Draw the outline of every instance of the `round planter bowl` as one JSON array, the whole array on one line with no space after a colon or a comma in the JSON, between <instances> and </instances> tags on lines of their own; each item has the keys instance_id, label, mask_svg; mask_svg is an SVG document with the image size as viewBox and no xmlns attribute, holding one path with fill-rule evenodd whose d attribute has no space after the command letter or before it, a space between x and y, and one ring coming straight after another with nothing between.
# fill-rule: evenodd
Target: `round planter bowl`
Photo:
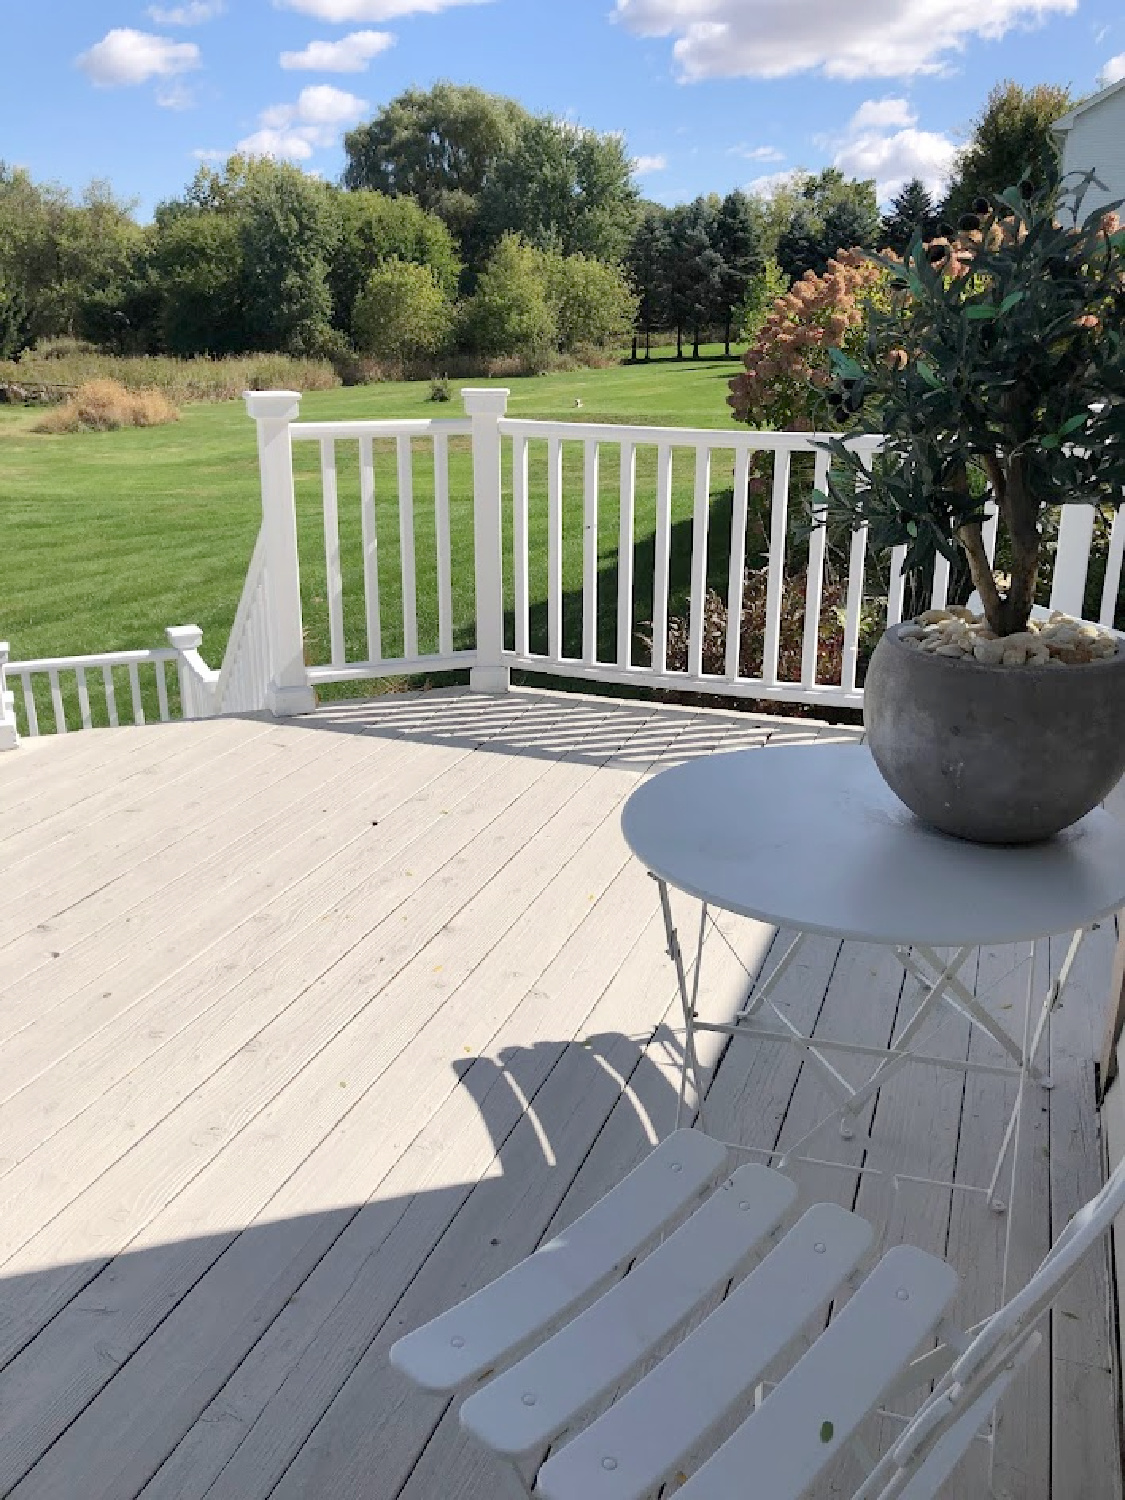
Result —
<instances>
[{"instance_id":1,"label":"round planter bowl","mask_svg":"<svg viewBox=\"0 0 1125 1500\"><path fill-rule=\"evenodd\" d=\"M918 817L943 831L977 843L1018 844L1043 840L1074 823L1104 799L1125 772L1125 649L1110 658L1071 667L990 667L971 660L940 657L906 646L896 625L885 633L871 658L864 689L864 719L869 749L887 784Z\"/></svg>"}]
</instances>

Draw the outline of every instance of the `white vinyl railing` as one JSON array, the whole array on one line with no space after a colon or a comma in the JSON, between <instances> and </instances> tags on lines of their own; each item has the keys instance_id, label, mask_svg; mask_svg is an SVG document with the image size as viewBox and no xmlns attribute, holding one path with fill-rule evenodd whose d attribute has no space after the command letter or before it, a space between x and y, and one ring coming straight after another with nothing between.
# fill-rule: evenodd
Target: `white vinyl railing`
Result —
<instances>
[{"instance_id":1,"label":"white vinyl railing","mask_svg":"<svg viewBox=\"0 0 1125 1500\"><path fill-rule=\"evenodd\" d=\"M142 674L155 685L156 717L165 723L172 717L166 672L169 664L175 664L179 676L182 717L200 717L208 710L193 700L191 680L194 667L184 657L194 656L202 634L195 626L173 627L167 635L178 639L168 647L16 661L0 667L0 675L20 684L22 708L29 737L41 733L37 683L46 683L54 732L61 735L73 729L92 729L95 718L113 728L124 722L143 726L146 720ZM4 747L5 731L9 739L16 723L14 693L0 685L8 706L0 714L0 748ZM7 643L0 647L0 657L6 657ZM68 722L66 700L73 702Z\"/></svg>"},{"instance_id":2,"label":"white vinyl railing","mask_svg":"<svg viewBox=\"0 0 1125 1500\"><path fill-rule=\"evenodd\" d=\"M503 692L513 670L636 687L855 708L863 703L858 667L863 629L901 620L904 607L903 548L872 560L866 530L857 530L830 560L826 528L793 541L809 492L824 485L830 462L817 434L536 421L506 416L507 390L466 389L464 418L299 422L300 395L293 392L247 392L246 406L257 427L263 519L220 671L211 670L200 655L201 632L192 625L168 630L168 648L8 663L0 643L0 749L17 740L10 682L19 679L29 734L40 732L34 680L44 675L56 731L121 721L113 673L125 669L133 722L145 721L138 672L154 671L159 718L171 713L164 671L175 660L184 718L263 710L285 715L310 711L322 685L467 668L473 689ZM1095 547L1095 511L1070 505L1060 512L1050 606L1080 615ZM747 552L766 558L765 609L753 670L745 671L742 631ZM1113 623L1125 554L1125 512L1117 511L1108 540L1098 619ZM821 629L829 580L844 600L839 668L825 681L821 666ZM294 487L294 445L316 445L312 479L320 494L311 514ZM937 607L948 601L950 566L939 556L927 594ZM724 640L717 646L709 592L725 606ZM59 674L74 673L69 724ZM997 518L993 512L984 531L989 557L995 553ZM99 678L105 713L91 706L90 679ZM471 482L472 559L464 544ZM323 607L306 629L302 569L311 610ZM869 456L882 440L868 437L855 445ZM451 484L451 444L458 448L457 484ZM750 507L751 483L765 503Z\"/></svg>"}]
</instances>

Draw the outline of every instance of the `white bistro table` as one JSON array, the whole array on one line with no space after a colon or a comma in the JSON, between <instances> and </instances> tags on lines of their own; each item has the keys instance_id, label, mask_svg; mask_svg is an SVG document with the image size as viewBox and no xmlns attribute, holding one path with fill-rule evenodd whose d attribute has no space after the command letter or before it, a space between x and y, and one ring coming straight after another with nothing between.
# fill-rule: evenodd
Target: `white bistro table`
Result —
<instances>
[{"instance_id":1,"label":"white bistro table","mask_svg":"<svg viewBox=\"0 0 1125 1500\"><path fill-rule=\"evenodd\" d=\"M1021 1078L1021 1084L989 1184L971 1187L1003 1210L997 1184L1018 1124L1026 1081L1051 1086L1035 1060L1049 1014L1064 989L1084 934L1092 924L1125 906L1125 826L1100 808L1051 841L1020 847L979 846L947 836L920 822L887 788L864 745L829 744L758 749L701 757L654 776L631 795L621 816L625 841L656 879L684 1014L685 1040L680 1085L680 1115L691 1076L704 1129L702 1085L694 1040L699 1029L790 1043L802 1049L835 1099L836 1108L787 1151L765 1153L784 1160L794 1158L825 1125L838 1121L842 1135L853 1136L863 1105L907 1062ZM924 999L885 1049L807 1036L775 1002L772 994L809 933L886 945L925 986ZM702 1021L697 1014L703 944L715 908L764 921L797 934L766 981L757 983L731 1021ZM1030 963L1022 1039L1010 1035L959 978L971 954L980 946L1031 943L1058 934L1073 934L1061 969L1036 1009L1032 989L1035 963ZM1005 1063L945 1056L919 1046L949 1009L985 1031L1008 1057ZM672 916L669 886L700 899L702 907L691 983ZM858 1087L845 1079L832 1055L871 1058L874 1070Z\"/></svg>"}]
</instances>

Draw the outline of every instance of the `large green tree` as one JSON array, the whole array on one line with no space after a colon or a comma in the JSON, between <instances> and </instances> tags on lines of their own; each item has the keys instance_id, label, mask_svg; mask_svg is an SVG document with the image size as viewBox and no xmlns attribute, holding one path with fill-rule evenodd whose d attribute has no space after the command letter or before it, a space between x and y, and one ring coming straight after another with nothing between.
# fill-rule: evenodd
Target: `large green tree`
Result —
<instances>
[{"instance_id":1,"label":"large green tree","mask_svg":"<svg viewBox=\"0 0 1125 1500\"><path fill-rule=\"evenodd\" d=\"M173 355L220 355L243 350L251 342L242 310L241 293L244 248L240 222L236 212L199 209L171 212L158 218L156 237L150 259L153 278L160 292L159 320L164 347Z\"/></svg>"},{"instance_id":2,"label":"large green tree","mask_svg":"<svg viewBox=\"0 0 1125 1500\"><path fill-rule=\"evenodd\" d=\"M413 197L423 208L438 214L460 240L471 239L479 195L497 165L513 148L519 128L530 116L515 100L472 87L440 82L429 90L409 89L384 105L372 120L353 129L344 137L347 160L343 181L347 189L370 189L392 197Z\"/></svg>"},{"instance_id":3,"label":"large green tree","mask_svg":"<svg viewBox=\"0 0 1125 1500\"><path fill-rule=\"evenodd\" d=\"M327 278L329 263L339 235L339 218L333 189L288 164L257 160L253 164L237 210L242 256L240 300L249 347L300 354L318 353L328 341L332 304Z\"/></svg>"},{"instance_id":4,"label":"large green tree","mask_svg":"<svg viewBox=\"0 0 1125 1500\"><path fill-rule=\"evenodd\" d=\"M391 259L427 267L446 298L455 297L461 267L453 237L442 220L409 197L394 198L368 190L340 193L336 199L341 231L330 258L328 280L333 302L333 320L338 329L350 329L355 300L374 268Z\"/></svg>"},{"instance_id":5,"label":"large green tree","mask_svg":"<svg viewBox=\"0 0 1125 1500\"><path fill-rule=\"evenodd\" d=\"M555 317L558 346L564 353L590 347L601 348L619 346L628 338L636 320L637 298L619 267L579 254L567 256L545 251L541 261L547 296Z\"/></svg>"},{"instance_id":6,"label":"large green tree","mask_svg":"<svg viewBox=\"0 0 1125 1500\"><path fill-rule=\"evenodd\" d=\"M478 233L483 244L494 244L504 233L518 233L530 244L567 255L581 254L605 261L619 261L625 254L637 217L637 193L632 181L630 160L620 135L599 133L544 116L522 121L511 149L498 160L480 195Z\"/></svg>"},{"instance_id":7,"label":"large green tree","mask_svg":"<svg viewBox=\"0 0 1125 1500\"><path fill-rule=\"evenodd\" d=\"M1067 87L1043 84L1025 88L1010 79L994 86L980 115L974 120L971 136L957 155L942 212L952 223L971 209L975 199L1002 193L1012 184L1023 181L1036 190L1048 179L1055 154L1051 133L1052 123L1069 110L1074 101Z\"/></svg>"}]
</instances>

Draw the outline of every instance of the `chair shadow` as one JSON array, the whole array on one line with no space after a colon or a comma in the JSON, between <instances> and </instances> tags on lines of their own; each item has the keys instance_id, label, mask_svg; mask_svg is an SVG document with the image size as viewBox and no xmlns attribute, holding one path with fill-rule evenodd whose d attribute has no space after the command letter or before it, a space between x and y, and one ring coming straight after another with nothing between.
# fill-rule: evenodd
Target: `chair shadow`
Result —
<instances>
[{"instance_id":1,"label":"chair shadow","mask_svg":"<svg viewBox=\"0 0 1125 1500\"><path fill-rule=\"evenodd\" d=\"M277 1213L247 1179L236 1195L259 1203L253 1216L202 1234L158 1238L158 1224L142 1232L146 1248L57 1260L0 1279L0 1494L20 1483L20 1497L201 1495L214 1482L223 1494L267 1495L295 1463L298 1494L334 1493L388 1500L407 1483L444 1411L444 1403L406 1388L385 1357L393 1340L502 1272L587 1208L675 1122L678 1043L664 1031L638 1037L604 1031L576 1041L544 1040L453 1060L449 1091L392 1162L384 1141L364 1135L361 1115L375 1109L377 1085L351 1104L341 1128L355 1132L351 1191L316 1175L316 1150L300 1168L314 1210ZM342 1457L334 1434L337 1422L357 1401L365 1412L358 1451L372 1461L366 1472L353 1451ZM206 1218L208 1195L202 1183L186 1190ZM295 1197L291 1184L280 1181L277 1204ZM165 1213L190 1222L177 1199Z\"/></svg>"}]
</instances>

